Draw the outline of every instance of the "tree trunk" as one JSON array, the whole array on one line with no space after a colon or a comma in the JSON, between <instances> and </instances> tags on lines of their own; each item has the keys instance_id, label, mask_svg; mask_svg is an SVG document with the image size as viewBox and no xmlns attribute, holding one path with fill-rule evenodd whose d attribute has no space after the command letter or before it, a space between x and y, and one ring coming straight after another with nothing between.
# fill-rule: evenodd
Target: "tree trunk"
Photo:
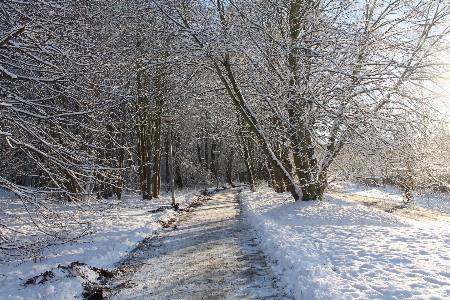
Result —
<instances>
[{"instance_id":1,"label":"tree trunk","mask_svg":"<svg viewBox=\"0 0 450 300\"><path fill-rule=\"evenodd\" d=\"M234 77L234 73L232 72L228 54L226 54L225 61L223 62L226 72L226 78L216 61L213 62L216 70L229 95L238 111L250 128L250 129L255 135L263 151L276 174L284 179L288 184L287 188L295 200L301 199L301 192L297 187L293 179L273 152L255 115L245 100Z\"/></svg>"},{"instance_id":2,"label":"tree trunk","mask_svg":"<svg viewBox=\"0 0 450 300\"><path fill-rule=\"evenodd\" d=\"M231 67L229 53L226 53L222 59L219 59L212 55L208 55L211 60L219 78L223 84L236 109L248 125L250 130L254 133L262 150L266 156L268 162L272 167L275 173L284 178L288 184L287 188L295 200L300 199L302 195L291 175L289 174L273 152L261 126L256 116L244 97L241 91ZM216 8L219 14L225 34L226 34L226 21L224 15L224 7L218 0ZM203 48L204 46L195 34L191 34L193 38L198 45ZM184 26L189 27L188 21L181 16ZM224 71L220 68L223 67Z\"/></svg>"},{"instance_id":3,"label":"tree trunk","mask_svg":"<svg viewBox=\"0 0 450 300\"><path fill-rule=\"evenodd\" d=\"M146 139L146 152L147 150L146 157L145 167L146 185L146 195L147 199L152 199L153 191L152 187L153 179L153 168L152 163L154 159L152 154L153 154L153 128L154 122L151 118L149 113L147 119L148 129Z\"/></svg>"},{"instance_id":4,"label":"tree trunk","mask_svg":"<svg viewBox=\"0 0 450 300\"><path fill-rule=\"evenodd\" d=\"M169 165L169 142L167 137L165 140L165 160L166 176L165 180L167 185L170 185L170 175L171 171Z\"/></svg>"},{"instance_id":5,"label":"tree trunk","mask_svg":"<svg viewBox=\"0 0 450 300\"><path fill-rule=\"evenodd\" d=\"M145 92L146 86L146 77L143 71L137 71L137 86L138 90L137 109L137 118L138 124L136 125L138 133L138 139L137 144L138 154L140 166L139 170L140 186L141 194L143 200L151 199L151 194L148 193L148 186L150 183L148 180L148 174L150 170L148 165L149 161L148 153L149 155L147 137L149 131L151 134L151 128L147 128L148 109L146 108L148 103L148 97ZM138 70L141 68L138 64Z\"/></svg>"},{"instance_id":6,"label":"tree trunk","mask_svg":"<svg viewBox=\"0 0 450 300\"><path fill-rule=\"evenodd\" d=\"M297 174L302 192L302 200L306 201L317 199L318 195L317 183L315 179L317 168L317 162L315 158L315 150L309 130L310 126L307 116L309 108L312 103L308 103L308 87L311 64L311 50L307 48L292 47L288 57L289 68L291 73L290 83L290 91L287 98L292 99L289 104L290 108L288 109L289 121L291 125L289 132L291 145ZM300 31L304 34L308 34L308 29L305 24L304 17L308 11L314 5L314 1L292 0L290 8L289 17L290 37L293 45L298 42ZM303 58L303 64L301 64L301 72L306 75L298 76L300 65L299 58ZM301 95L296 91L300 88Z\"/></svg>"},{"instance_id":7,"label":"tree trunk","mask_svg":"<svg viewBox=\"0 0 450 300\"><path fill-rule=\"evenodd\" d=\"M234 153L235 152L231 151L229 157L228 157L226 173L226 180L228 184L232 185L233 173L233 163Z\"/></svg>"},{"instance_id":8,"label":"tree trunk","mask_svg":"<svg viewBox=\"0 0 450 300\"><path fill-rule=\"evenodd\" d=\"M177 187L178 188L183 188L183 183L181 173L181 169L179 164L176 164L175 169L175 184Z\"/></svg>"},{"instance_id":9,"label":"tree trunk","mask_svg":"<svg viewBox=\"0 0 450 300\"><path fill-rule=\"evenodd\" d=\"M153 163L154 163L153 168L153 197L159 197L161 188L161 134L162 122L161 117L157 117L155 121L155 151Z\"/></svg>"},{"instance_id":10,"label":"tree trunk","mask_svg":"<svg viewBox=\"0 0 450 300\"><path fill-rule=\"evenodd\" d=\"M243 147L244 161L247 171L248 179L250 186L251 191L255 191L256 190L254 173L254 169L252 163L251 155L250 151L250 147L249 143L246 138L242 136L243 144L242 142Z\"/></svg>"}]
</instances>

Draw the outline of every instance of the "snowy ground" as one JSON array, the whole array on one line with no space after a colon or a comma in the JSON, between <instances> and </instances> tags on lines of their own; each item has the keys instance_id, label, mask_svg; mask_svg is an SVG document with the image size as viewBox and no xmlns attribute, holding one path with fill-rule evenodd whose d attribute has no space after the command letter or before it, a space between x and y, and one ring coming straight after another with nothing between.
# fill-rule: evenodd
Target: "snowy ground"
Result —
<instances>
[{"instance_id":1,"label":"snowy ground","mask_svg":"<svg viewBox=\"0 0 450 300\"><path fill-rule=\"evenodd\" d=\"M92 271L92 268L101 268L110 269L143 239L153 235L162 228L161 221L167 221L174 217L175 212L171 209L155 213L148 212L163 206L168 206L171 202L170 195L165 194L161 198L148 201L141 201L138 196L123 196L122 201L110 200L116 204L107 208L103 203L100 212L93 203L91 209L80 214L79 218L90 222L92 234L81 238L74 242L51 247L40 253L38 261L19 259L0 264L0 299L82 299L81 294L84 290L83 286L95 281L99 275ZM33 239L39 238L35 228L31 225L19 199L2 192L0 199L1 204L0 219L4 222L9 219L9 226L20 230L25 233L34 234ZM195 200L194 191L187 192L177 192L177 202L184 206ZM36 277L36 283L24 285L26 281L47 272L47 276Z\"/></svg>"},{"instance_id":2,"label":"snowy ground","mask_svg":"<svg viewBox=\"0 0 450 300\"><path fill-rule=\"evenodd\" d=\"M448 299L450 295L450 252L447 247L450 242L450 227L449 223L415 221L356 203L345 198L327 193L322 202L294 202L289 194L276 194L271 189L262 187L257 193L244 189L240 196L242 202L244 219L256 232L261 249L265 254L274 275L279 278L279 287L292 299ZM80 299L85 285L97 281L102 267L110 270L130 252L142 239L158 235L163 231L159 220L168 221L176 215L171 209L153 214L148 211L170 203L171 198L167 195L158 200L142 201L136 197L126 196L120 205L114 205L102 211L86 211L82 217L91 222L94 233L74 242L48 248L41 254L42 260L18 260L0 264L0 299ZM358 195L402 204L400 192L393 189L370 188L353 184L341 184L332 188ZM17 209L20 205L19 200L3 194L1 198L2 208L0 217L2 221L26 213ZM416 197L417 205L448 213L448 199L433 196L423 199ZM194 192L178 193L178 200L183 206L194 200ZM29 224L20 224L25 218L18 218L17 228L24 230L34 230ZM160 274L166 266L155 265L150 271ZM23 285L28 279L34 279L31 284Z\"/></svg>"},{"instance_id":3,"label":"snowy ground","mask_svg":"<svg viewBox=\"0 0 450 300\"><path fill-rule=\"evenodd\" d=\"M450 226L444 223L424 223L396 216L378 209L370 208L338 196L326 194L323 202L293 202L289 194L277 194L266 187L255 193L245 190L241 196L245 213L252 226L258 230L260 241L273 269L281 279L281 284L287 294L296 299L448 299L450 295L450 253L447 248L450 241ZM352 193L360 192L367 196L386 197L394 201L401 201L401 196L397 195L391 199L379 190L375 190L371 193L369 189L361 190L353 184Z\"/></svg>"},{"instance_id":4,"label":"snowy ground","mask_svg":"<svg viewBox=\"0 0 450 300\"><path fill-rule=\"evenodd\" d=\"M397 204L403 204L403 196L401 191L397 188L393 186L387 185L384 187L373 187L362 184L345 182L338 182L331 183L330 188L333 190L341 191L347 193L360 196L367 197ZM450 214L450 199L449 194L439 192L417 191L413 193L414 197L414 205L423 208L430 210Z\"/></svg>"}]
</instances>

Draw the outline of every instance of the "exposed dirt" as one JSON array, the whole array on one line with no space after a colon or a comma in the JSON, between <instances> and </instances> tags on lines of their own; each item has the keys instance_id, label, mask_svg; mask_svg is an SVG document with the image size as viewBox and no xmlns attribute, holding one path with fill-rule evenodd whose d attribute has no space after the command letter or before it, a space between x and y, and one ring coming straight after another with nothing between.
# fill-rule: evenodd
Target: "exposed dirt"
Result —
<instances>
[{"instance_id":1,"label":"exposed dirt","mask_svg":"<svg viewBox=\"0 0 450 300\"><path fill-rule=\"evenodd\" d=\"M425 222L440 222L445 223L450 225L450 215L448 214L438 212L424 209L416 206L402 205L378 199L351 194L346 193L334 190L328 189L327 193L331 195L335 195L341 197L360 203L366 206L371 207L382 210L386 212L418 221Z\"/></svg>"},{"instance_id":2,"label":"exposed dirt","mask_svg":"<svg viewBox=\"0 0 450 300\"><path fill-rule=\"evenodd\" d=\"M103 299L103 293L105 289L108 289L107 285L107 281L115 277L118 273L111 271L102 268L92 267L82 262L76 261L67 266L58 265L58 267L33 277L29 279L23 284L24 286L31 285L42 284L55 278L55 274L54 270L59 269L66 273L68 277L79 277L83 282L84 292L82 292L82 296L87 299L94 300ZM88 275L85 274L89 271L94 271L99 276L94 280L90 280Z\"/></svg>"}]
</instances>

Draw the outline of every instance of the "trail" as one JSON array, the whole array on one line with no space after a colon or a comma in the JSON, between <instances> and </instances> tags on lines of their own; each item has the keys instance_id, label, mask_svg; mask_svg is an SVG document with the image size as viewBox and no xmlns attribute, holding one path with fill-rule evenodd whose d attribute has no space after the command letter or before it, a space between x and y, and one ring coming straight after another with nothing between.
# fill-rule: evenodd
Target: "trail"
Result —
<instances>
[{"instance_id":1,"label":"trail","mask_svg":"<svg viewBox=\"0 0 450 300\"><path fill-rule=\"evenodd\" d=\"M448 214L429 210L414 206L399 205L399 204L387 201L369 197L351 194L331 189L327 189L326 193L348 199L362 204L366 206L381 210L390 213L410 219L425 223L442 223L450 225L450 215Z\"/></svg>"},{"instance_id":2,"label":"trail","mask_svg":"<svg viewBox=\"0 0 450 300\"><path fill-rule=\"evenodd\" d=\"M239 203L237 199L238 189L230 189L217 194L191 212L184 216L174 225L159 236L146 240L128 256L121 269L126 272L117 282L117 286L107 295L108 299L281 299L281 292L276 288L269 268L266 264L263 255L259 250L252 234L243 221Z\"/></svg>"}]
</instances>

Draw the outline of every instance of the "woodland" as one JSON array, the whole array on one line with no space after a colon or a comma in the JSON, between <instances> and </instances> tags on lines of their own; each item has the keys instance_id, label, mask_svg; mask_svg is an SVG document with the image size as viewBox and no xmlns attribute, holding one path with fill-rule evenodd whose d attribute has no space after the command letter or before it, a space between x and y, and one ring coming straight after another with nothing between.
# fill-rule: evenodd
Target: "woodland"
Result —
<instances>
[{"instance_id":1,"label":"woodland","mask_svg":"<svg viewBox=\"0 0 450 300\"><path fill-rule=\"evenodd\" d=\"M450 92L450 4L448 0L176 0L100 0L94 1L0 0L0 188L18 197L37 230L46 233L52 240L24 242L13 238L15 229L0 219L0 251L6 256L50 243L67 242L87 234L89 225L78 222L76 211L90 209L92 203L111 203L127 193L139 194L143 201L151 201L169 189L169 175L173 176L176 189L204 188L226 183L247 182L254 191L262 181L279 193L288 192L295 201L320 201L329 182L341 178L376 185L392 184L403 191L406 203L414 201L413 193L419 191L450 191L450 138L448 125ZM60 207L69 207L75 211L69 218L61 217ZM169 127L173 154L173 167L169 166ZM163 116L175 115L170 128Z\"/></svg>"}]
</instances>

